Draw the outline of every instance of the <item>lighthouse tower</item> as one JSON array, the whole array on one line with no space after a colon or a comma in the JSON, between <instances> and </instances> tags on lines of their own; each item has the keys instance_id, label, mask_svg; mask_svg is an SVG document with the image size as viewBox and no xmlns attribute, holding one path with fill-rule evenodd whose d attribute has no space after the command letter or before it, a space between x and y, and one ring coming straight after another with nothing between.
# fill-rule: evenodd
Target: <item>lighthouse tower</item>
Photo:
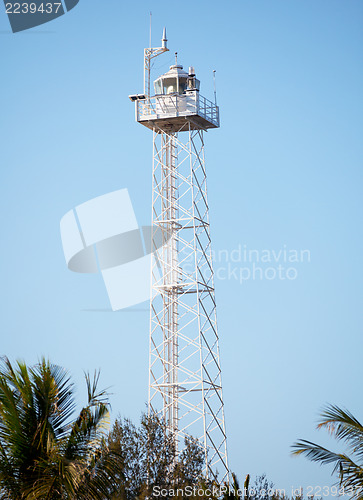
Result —
<instances>
[{"instance_id":1,"label":"lighthouse tower","mask_svg":"<svg viewBox=\"0 0 363 500\"><path fill-rule=\"evenodd\" d=\"M165 29L161 47L144 49L144 93L129 96L136 106L136 121L153 131L152 242L153 262L151 287L150 322L149 397L149 415L155 414L166 423L168 433L173 437L177 452L183 448L185 436L190 435L198 439L204 451L206 476L221 483L228 480L228 467L222 384L211 246L204 146L204 132L219 127L219 107L200 94L200 83L192 66L186 72L177 59L167 72L155 80L153 96L151 94L150 73L152 59L168 51Z\"/></svg>"}]
</instances>

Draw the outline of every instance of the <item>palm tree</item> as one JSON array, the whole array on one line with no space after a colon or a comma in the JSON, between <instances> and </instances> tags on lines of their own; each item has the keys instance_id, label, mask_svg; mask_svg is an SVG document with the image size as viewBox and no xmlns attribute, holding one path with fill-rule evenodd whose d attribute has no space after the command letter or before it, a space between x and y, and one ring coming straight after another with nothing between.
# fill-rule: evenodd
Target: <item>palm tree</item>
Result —
<instances>
[{"instance_id":1,"label":"palm tree","mask_svg":"<svg viewBox=\"0 0 363 500\"><path fill-rule=\"evenodd\" d=\"M332 474L338 473L340 487L344 487L344 492L350 494L352 499L363 499L363 426L351 413L336 406L328 405L321 415L321 420L318 425L318 429L325 428L333 436L338 440L343 442L347 445L349 456L346 454L334 453L314 443L304 440L300 440L293 445L294 450L293 455L303 455L312 461L322 464L334 464L333 470Z\"/></svg>"},{"instance_id":2,"label":"palm tree","mask_svg":"<svg viewBox=\"0 0 363 500\"><path fill-rule=\"evenodd\" d=\"M22 362L17 362L14 368L7 358L3 358L0 368L0 499L14 500L41 499L63 499L92 500L108 498L114 485L118 464L118 455L109 451L106 445L105 434L109 424L109 408L106 391L97 390L99 373L95 373L93 379L86 375L88 398L87 404L76 418L71 419L75 409L74 386L65 370L42 359L36 366L29 368Z\"/></svg>"}]
</instances>

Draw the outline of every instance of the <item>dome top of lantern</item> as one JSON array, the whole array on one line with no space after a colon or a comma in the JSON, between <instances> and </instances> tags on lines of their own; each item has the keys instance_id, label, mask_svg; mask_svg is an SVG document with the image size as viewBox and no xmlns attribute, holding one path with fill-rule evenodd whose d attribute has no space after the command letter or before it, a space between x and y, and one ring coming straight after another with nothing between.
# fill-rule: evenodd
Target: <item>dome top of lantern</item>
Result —
<instances>
[{"instance_id":1,"label":"dome top of lantern","mask_svg":"<svg viewBox=\"0 0 363 500\"><path fill-rule=\"evenodd\" d=\"M171 66L168 72L163 75L162 74L159 78L169 77L174 76L183 77L181 78L186 78L189 76L187 72L183 70L183 66L179 64L176 64Z\"/></svg>"},{"instance_id":2,"label":"dome top of lantern","mask_svg":"<svg viewBox=\"0 0 363 500\"><path fill-rule=\"evenodd\" d=\"M189 73L183 70L183 65L178 64L176 59L176 64L170 66L169 71L157 78L154 83L155 93L157 95L175 94L173 93L182 94L186 92L186 91L199 90L200 82L195 77L193 66L189 68Z\"/></svg>"}]
</instances>

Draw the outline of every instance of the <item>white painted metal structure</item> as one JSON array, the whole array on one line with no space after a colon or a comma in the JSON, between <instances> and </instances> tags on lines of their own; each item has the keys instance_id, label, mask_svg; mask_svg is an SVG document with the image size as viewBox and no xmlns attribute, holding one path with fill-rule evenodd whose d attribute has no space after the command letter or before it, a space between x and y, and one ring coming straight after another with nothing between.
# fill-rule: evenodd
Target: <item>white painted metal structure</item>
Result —
<instances>
[{"instance_id":1,"label":"white painted metal structure","mask_svg":"<svg viewBox=\"0 0 363 500\"><path fill-rule=\"evenodd\" d=\"M219 108L199 94L199 83L195 76L193 67L187 74L177 63L154 83L158 95L150 97L150 78L151 58L166 51L166 36L164 31L162 47L145 49L145 78L144 95L129 96L136 101L136 120L153 131L153 178L152 225L154 232L152 247L156 258L152 272L152 291L150 325L149 396L149 412L163 418L178 450L183 447L185 436L190 435L198 439L205 452L205 475L221 483L229 479L220 361L210 237L203 132L208 129L219 127Z\"/></svg>"}]
</instances>

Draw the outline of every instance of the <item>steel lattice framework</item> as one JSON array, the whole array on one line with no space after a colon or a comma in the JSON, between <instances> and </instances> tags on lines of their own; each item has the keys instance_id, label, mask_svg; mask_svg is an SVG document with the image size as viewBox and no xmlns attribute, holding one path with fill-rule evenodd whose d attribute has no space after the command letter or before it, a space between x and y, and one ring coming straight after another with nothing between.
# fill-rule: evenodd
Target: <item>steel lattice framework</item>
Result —
<instances>
[{"instance_id":1,"label":"steel lattice framework","mask_svg":"<svg viewBox=\"0 0 363 500\"><path fill-rule=\"evenodd\" d=\"M156 415L165 422L167 431L174 441L177 456L187 436L197 438L204 451L204 472L208 479L220 482L229 482L225 425L218 335L207 194L207 184L204 151L204 130L219 127L219 107L199 94L199 84L191 67L189 73L182 71L183 67L176 62L165 75L159 78L162 83L156 96L150 96L150 76L152 60L168 50L165 28L161 47L144 49L144 94L136 94L128 96L135 102L136 120L153 131L152 222L151 250L153 255L151 277L149 383L149 415Z\"/></svg>"},{"instance_id":2,"label":"steel lattice framework","mask_svg":"<svg viewBox=\"0 0 363 500\"><path fill-rule=\"evenodd\" d=\"M180 128L155 126L153 134L153 179L152 226L159 237L154 239L154 250L155 259L152 272L152 289L150 330L149 412L163 418L167 424L169 433L174 437L176 449L183 446L184 439L188 434L198 438L205 452L205 472L207 476L220 482L228 480L228 468L218 335L216 317L216 308L212 262L203 133L202 129L195 129L194 121L186 121ZM158 241L161 233L162 244Z\"/></svg>"}]
</instances>

